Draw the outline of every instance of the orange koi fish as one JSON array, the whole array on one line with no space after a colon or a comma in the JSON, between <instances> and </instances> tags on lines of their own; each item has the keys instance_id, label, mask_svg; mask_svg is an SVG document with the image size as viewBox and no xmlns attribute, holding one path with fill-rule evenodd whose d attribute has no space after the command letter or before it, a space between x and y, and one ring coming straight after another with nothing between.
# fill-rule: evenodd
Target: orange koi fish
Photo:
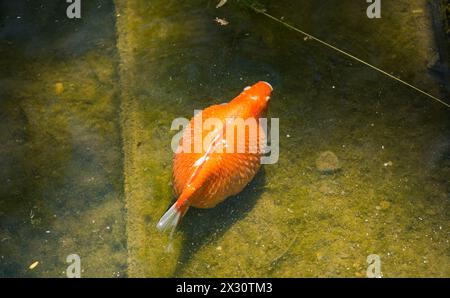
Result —
<instances>
[{"instance_id":1,"label":"orange koi fish","mask_svg":"<svg viewBox=\"0 0 450 298\"><path fill-rule=\"evenodd\" d=\"M238 194L254 177L260 167L260 160L265 142L265 132L259 120L266 115L272 87L269 83L260 81L252 86L246 87L243 92L228 103L210 106L194 116L184 131L173 160L173 180L174 190L178 199L162 217L156 227L161 231L171 230L172 234L189 207L204 208L213 208L228 197Z\"/></svg>"}]
</instances>

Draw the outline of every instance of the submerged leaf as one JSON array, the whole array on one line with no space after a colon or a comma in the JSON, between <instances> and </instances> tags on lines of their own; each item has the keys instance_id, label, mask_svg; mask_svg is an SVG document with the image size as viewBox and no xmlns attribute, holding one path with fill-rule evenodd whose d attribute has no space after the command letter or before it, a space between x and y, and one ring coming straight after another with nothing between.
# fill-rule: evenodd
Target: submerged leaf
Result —
<instances>
[{"instance_id":1,"label":"submerged leaf","mask_svg":"<svg viewBox=\"0 0 450 298\"><path fill-rule=\"evenodd\" d=\"M218 4L217 3L216 8L219 8L226 4L227 0L220 0Z\"/></svg>"},{"instance_id":2,"label":"submerged leaf","mask_svg":"<svg viewBox=\"0 0 450 298\"><path fill-rule=\"evenodd\" d=\"M32 263L29 267L30 270L34 269L35 268L36 268L39 263L39 261L36 261Z\"/></svg>"},{"instance_id":3,"label":"submerged leaf","mask_svg":"<svg viewBox=\"0 0 450 298\"><path fill-rule=\"evenodd\" d=\"M225 26L229 24L229 22L225 19L221 19L223 18L216 17L214 20L214 21L222 26Z\"/></svg>"}]
</instances>

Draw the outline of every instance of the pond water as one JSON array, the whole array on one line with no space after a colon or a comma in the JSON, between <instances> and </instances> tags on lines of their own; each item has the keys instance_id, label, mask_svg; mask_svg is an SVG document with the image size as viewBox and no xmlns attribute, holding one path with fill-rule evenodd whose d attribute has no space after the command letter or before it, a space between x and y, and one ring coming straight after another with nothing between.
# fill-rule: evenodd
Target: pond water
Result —
<instances>
[{"instance_id":1,"label":"pond water","mask_svg":"<svg viewBox=\"0 0 450 298\"><path fill-rule=\"evenodd\" d=\"M65 1L0 1L0 179L0 276L66 277L67 255L79 254L84 277L366 277L368 255L379 255L383 277L450 276L450 110L424 95L247 8L243 1L229 1L217 10L217 1L175 1L151 0L82 1L82 19L67 19ZM171 182L173 119L193 116L194 110L229 101L248 85L260 80L269 81L274 88L268 116L280 120L280 156L277 164L265 165L243 192L210 210L189 209L175 235L173 251L167 253L168 236L158 232L154 226L174 200ZM383 1L382 19L369 19L366 14L367 1L313 0L283 1L261 1L267 12L447 101L449 88L444 74L431 71L428 66L440 51L427 0ZM325 175L316 169L319 156L329 150L337 156L341 170ZM216 17L228 21L224 26L215 21Z\"/></svg>"}]
</instances>

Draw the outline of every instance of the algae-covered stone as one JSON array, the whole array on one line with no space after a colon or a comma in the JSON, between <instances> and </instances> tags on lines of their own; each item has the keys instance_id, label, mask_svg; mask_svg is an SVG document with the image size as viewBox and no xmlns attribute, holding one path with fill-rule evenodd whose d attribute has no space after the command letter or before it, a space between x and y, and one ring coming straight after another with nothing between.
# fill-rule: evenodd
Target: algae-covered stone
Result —
<instances>
[{"instance_id":1,"label":"algae-covered stone","mask_svg":"<svg viewBox=\"0 0 450 298\"><path fill-rule=\"evenodd\" d=\"M59 82L58 82L54 84L54 91L56 95L59 95L63 93L64 91L64 87L63 83Z\"/></svg>"},{"instance_id":2,"label":"algae-covered stone","mask_svg":"<svg viewBox=\"0 0 450 298\"><path fill-rule=\"evenodd\" d=\"M333 152L329 151L324 151L326 152L322 152L316 160L316 167L318 171L324 174L328 174L338 172L341 168L341 166L338 158Z\"/></svg>"}]
</instances>

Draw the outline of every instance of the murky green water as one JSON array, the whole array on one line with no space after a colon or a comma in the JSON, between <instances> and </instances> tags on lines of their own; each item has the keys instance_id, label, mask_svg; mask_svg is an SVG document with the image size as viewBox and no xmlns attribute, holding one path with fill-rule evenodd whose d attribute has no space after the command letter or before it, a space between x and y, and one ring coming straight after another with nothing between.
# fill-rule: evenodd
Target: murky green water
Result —
<instances>
[{"instance_id":1,"label":"murky green water","mask_svg":"<svg viewBox=\"0 0 450 298\"><path fill-rule=\"evenodd\" d=\"M368 254L379 254L383 276L450 276L449 212L450 200L450 111L421 94L236 4L233 0L216 10L216 1L82 1L82 19L67 20L64 1L0 2L0 166L0 276L66 276L66 256L76 253L81 257L82 276L116 276L249 277L260 276L283 277L365 277ZM265 165L253 182L242 193L211 210L189 210L177 234L173 253L166 253L167 237L156 232L155 224L173 201L171 189L171 121L178 117L191 117L194 110L230 100L244 87L258 80L267 80L275 87L268 116L280 118L280 159L276 165ZM323 1L263 1L269 12L440 97L446 97L445 79L426 68L438 51L426 0L383 1L381 20L369 20L365 14L366 2L329 0ZM316 160L322 151L334 151L343 169L332 175L321 175L316 168ZM214 18L225 18L230 24L221 27ZM40 262L33 270L28 268L35 260Z\"/></svg>"}]
</instances>

